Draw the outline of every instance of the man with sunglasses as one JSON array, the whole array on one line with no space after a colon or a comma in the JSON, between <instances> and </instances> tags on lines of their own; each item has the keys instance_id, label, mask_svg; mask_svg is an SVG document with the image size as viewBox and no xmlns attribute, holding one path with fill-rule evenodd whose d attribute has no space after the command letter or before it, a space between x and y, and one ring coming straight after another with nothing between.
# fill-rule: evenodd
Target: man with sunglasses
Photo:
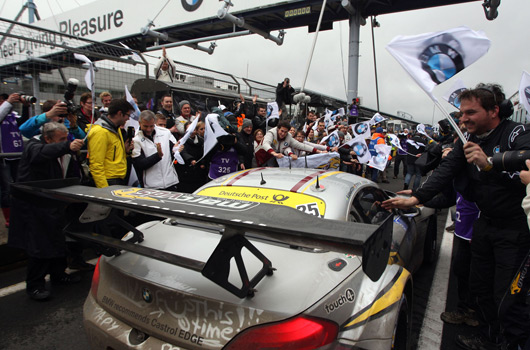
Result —
<instances>
[{"instance_id":1,"label":"man with sunglasses","mask_svg":"<svg viewBox=\"0 0 530 350\"><path fill-rule=\"evenodd\" d=\"M134 146L132 140L124 141L120 128L124 126L130 115L134 110L131 104L123 99L113 99L108 108L108 115L100 118L95 122L92 128L88 133L88 147L89 167L96 187L101 188L111 185L126 185L127 163L127 158L131 153Z\"/></svg>"}]
</instances>

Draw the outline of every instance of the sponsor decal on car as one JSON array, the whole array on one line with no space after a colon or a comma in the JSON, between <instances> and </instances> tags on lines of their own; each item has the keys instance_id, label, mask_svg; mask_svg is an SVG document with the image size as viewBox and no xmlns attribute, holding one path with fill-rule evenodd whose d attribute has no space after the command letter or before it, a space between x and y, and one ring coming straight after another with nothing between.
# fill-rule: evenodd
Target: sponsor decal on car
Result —
<instances>
[{"instance_id":1,"label":"sponsor decal on car","mask_svg":"<svg viewBox=\"0 0 530 350\"><path fill-rule=\"evenodd\" d=\"M202 190L197 194L204 196L242 200L250 202L254 202L281 205L294 208L309 214L322 217L324 216L326 208L325 202L318 198L310 195L281 190L257 188L251 187L219 186L221 187L209 187Z\"/></svg>"},{"instance_id":2,"label":"sponsor decal on car","mask_svg":"<svg viewBox=\"0 0 530 350\"><path fill-rule=\"evenodd\" d=\"M335 311L343 306L348 303L353 303L355 300L355 293L353 289L349 288L336 299L336 300L329 304L325 304L324 307L326 311L328 314Z\"/></svg>"},{"instance_id":3,"label":"sponsor decal on car","mask_svg":"<svg viewBox=\"0 0 530 350\"><path fill-rule=\"evenodd\" d=\"M232 198L228 199L214 198L209 198L199 195L190 194L159 190L136 188L128 188L111 191L112 195L118 198L134 200L143 200L164 203L186 203L194 206L205 207L216 207L229 210L242 210L251 208L257 206L256 201L241 200L242 198ZM151 206L157 208L159 207L153 206Z\"/></svg>"}]
</instances>

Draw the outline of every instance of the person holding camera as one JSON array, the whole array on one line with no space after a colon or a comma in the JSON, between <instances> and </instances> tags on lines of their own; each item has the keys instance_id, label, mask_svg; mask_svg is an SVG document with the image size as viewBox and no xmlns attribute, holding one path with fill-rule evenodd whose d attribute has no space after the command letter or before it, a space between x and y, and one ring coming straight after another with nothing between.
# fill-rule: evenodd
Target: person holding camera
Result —
<instances>
[{"instance_id":1,"label":"person holding camera","mask_svg":"<svg viewBox=\"0 0 530 350\"><path fill-rule=\"evenodd\" d=\"M479 84L475 89L468 89L460 94L461 121L467 129L468 138L465 144L460 140L454 144L454 149L442 161L423 185L408 198L398 197L387 200L382 204L385 209L408 208L426 202L454 181L454 187L465 199L476 203L481 212L480 217L474 222L471 245L470 291L476 302L480 319L480 333L469 336L459 335L456 339L457 344L464 349L483 349L494 348L507 341L510 348L522 347L530 334L530 311L525 299L526 295L512 293L509 287L519 267L530 248L530 233L525 213L520 205L525 194L524 187L519 180L519 172L510 172L494 168L491 157L495 154L509 151L530 149L530 133L526 126L507 119L513 112L513 105L507 100L500 86ZM500 330L504 329L504 340Z\"/></svg>"},{"instance_id":2,"label":"person holding camera","mask_svg":"<svg viewBox=\"0 0 530 350\"><path fill-rule=\"evenodd\" d=\"M52 100L48 100L43 103L42 107L43 113L29 119L20 126L20 131L24 137L31 138L37 135L41 134L42 128L46 123L52 122L63 123L69 132L68 137L71 142L74 139L85 139L86 134L77 124L77 116L68 113L67 106L63 101Z\"/></svg>"},{"instance_id":3,"label":"person holding camera","mask_svg":"<svg viewBox=\"0 0 530 350\"><path fill-rule=\"evenodd\" d=\"M28 258L26 282L26 291L30 298L37 300L44 300L50 298L50 291L45 288L45 277L49 272L52 285L67 285L80 282L80 276L65 273L67 248L63 228L67 220L65 213L65 205L59 201L50 199L35 200L27 198L25 194L13 191L12 223L10 228L8 244L26 251ZM77 159L77 153L84 145L83 139L68 140L68 131L63 123L51 122L44 125L42 135L31 139L24 150L20 164L20 172L18 181L23 182L80 177L79 164Z\"/></svg>"},{"instance_id":4,"label":"person holding camera","mask_svg":"<svg viewBox=\"0 0 530 350\"><path fill-rule=\"evenodd\" d=\"M276 90L276 101L278 105L278 108L282 110L281 116L287 117L288 114L286 109L286 105L292 104L292 96L295 92L294 88L291 87L289 78L285 78L284 81L278 84ZM284 119L286 118L281 118Z\"/></svg>"}]
</instances>

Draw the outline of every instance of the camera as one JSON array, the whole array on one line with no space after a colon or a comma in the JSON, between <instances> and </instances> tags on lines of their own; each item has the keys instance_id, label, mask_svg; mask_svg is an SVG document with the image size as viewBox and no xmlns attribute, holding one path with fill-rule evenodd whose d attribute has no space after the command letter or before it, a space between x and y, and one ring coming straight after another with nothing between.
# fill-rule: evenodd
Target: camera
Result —
<instances>
[{"instance_id":1,"label":"camera","mask_svg":"<svg viewBox=\"0 0 530 350\"><path fill-rule=\"evenodd\" d=\"M75 114L76 112L76 107L73 101L74 96L76 90L79 83L79 80L74 78L70 78L67 83L66 90L64 94L64 103L66 104L67 110L67 114L63 115L60 116L65 117L66 117L70 114Z\"/></svg>"},{"instance_id":2,"label":"camera","mask_svg":"<svg viewBox=\"0 0 530 350\"><path fill-rule=\"evenodd\" d=\"M23 102L27 102L32 104L37 102L37 98L36 97L31 95L27 95L23 92L19 92L20 97L20 101Z\"/></svg>"},{"instance_id":3,"label":"camera","mask_svg":"<svg viewBox=\"0 0 530 350\"><path fill-rule=\"evenodd\" d=\"M521 150L517 151L508 151L501 153L497 153L493 155L492 159L493 167L497 170L502 170L510 172L525 170L527 169L525 162L528 159L530 159L530 150Z\"/></svg>"}]
</instances>

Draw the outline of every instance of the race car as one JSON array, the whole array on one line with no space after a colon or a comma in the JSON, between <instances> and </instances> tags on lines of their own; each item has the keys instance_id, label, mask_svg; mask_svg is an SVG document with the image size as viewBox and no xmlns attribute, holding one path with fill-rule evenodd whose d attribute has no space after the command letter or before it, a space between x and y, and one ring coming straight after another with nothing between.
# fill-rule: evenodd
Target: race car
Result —
<instances>
[{"instance_id":1,"label":"race car","mask_svg":"<svg viewBox=\"0 0 530 350\"><path fill-rule=\"evenodd\" d=\"M92 349L404 349L410 348L412 274L425 261L433 260L436 244L436 215L430 208L416 208L408 213L384 210L380 204L391 195L367 179L343 172L312 169L254 168L222 177L210 182L192 194L116 186L101 189L73 186L41 189L42 194L65 201L90 203L79 219L65 229L69 234L105 245L109 249L96 266L91 289L84 306L84 325ZM150 221L130 230L121 240L93 233L94 223L119 223L111 208L125 209L168 218Z\"/></svg>"}]
</instances>

